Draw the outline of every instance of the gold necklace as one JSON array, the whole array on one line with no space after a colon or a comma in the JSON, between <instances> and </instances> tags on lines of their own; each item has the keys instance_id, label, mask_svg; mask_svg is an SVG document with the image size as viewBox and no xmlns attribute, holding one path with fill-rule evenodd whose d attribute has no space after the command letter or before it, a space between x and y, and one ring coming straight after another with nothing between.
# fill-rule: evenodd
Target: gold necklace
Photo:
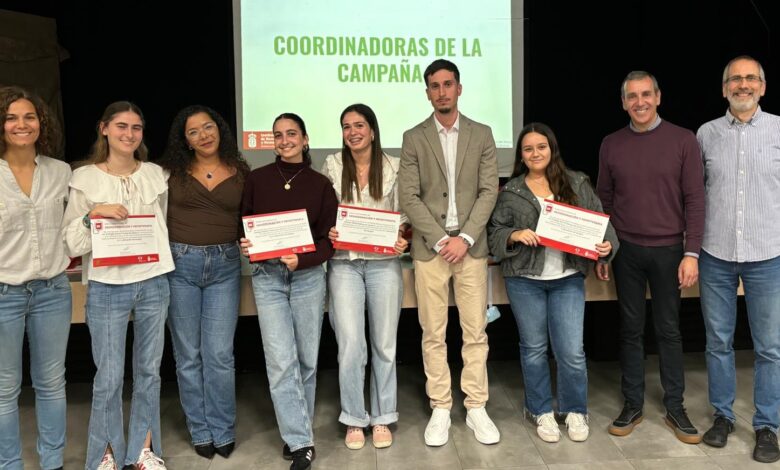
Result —
<instances>
[{"instance_id":1,"label":"gold necklace","mask_svg":"<svg viewBox=\"0 0 780 470\"><path fill-rule=\"evenodd\" d=\"M284 187L285 190L289 190L292 188L291 187L290 183L306 168L305 166L289 179L289 180L285 178L281 170L278 165L276 165L277 169L278 170L280 175L285 182Z\"/></svg>"},{"instance_id":2,"label":"gold necklace","mask_svg":"<svg viewBox=\"0 0 780 470\"><path fill-rule=\"evenodd\" d=\"M214 175L214 174L220 166L222 161L218 161L218 162L214 168L210 171L202 167L202 165L199 165L198 168L202 168L206 173L206 178L208 179L212 179Z\"/></svg>"},{"instance_id":3,"label":"gold necklace","mask_svg":"<svg viewBox=\"0 0 780 470\"><path fill-rule=\"evenodd\" d=\"M106 160L105 163L106 171L110 174L114 176L117 176L121 178L126 178L132 175L137 169L139 165L139 161L135 160L135 163L133 168L127 173L123 174L112 171L109 166L108 160Z\"/></svg>"}]
</instances>

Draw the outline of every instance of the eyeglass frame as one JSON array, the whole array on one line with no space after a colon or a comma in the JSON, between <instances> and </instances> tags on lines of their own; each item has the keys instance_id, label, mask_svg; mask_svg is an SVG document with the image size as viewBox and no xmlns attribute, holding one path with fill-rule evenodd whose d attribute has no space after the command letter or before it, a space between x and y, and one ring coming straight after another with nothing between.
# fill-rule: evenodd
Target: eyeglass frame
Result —
<instances>
[{"instance_id":1,"label":"eyeglass frame","mask_svg":"<svg viewBox=\"0 0 780 470\"><path fill-rule=\"evenodd\" d=\"M197 139L203 131L208 135L212 135L216 134L219 130L218 126L214 121L208 122L199 128L192 128L185 132L185 136L188 140Z\"/></svg>"},{"instance_id":2,"label":"eyeglass frame","mask_svg":"<svg viewBox=\"0 0 780 470\"><path fill-rule=\"evenodd\" d=\"M758 75L751 74L744 76L740 75L736 75L728 77L724 82L724 84L728 83L735 84L741 84L743 80L751 84L762 83L764 80Z\"/></svg>"}]
</instances>

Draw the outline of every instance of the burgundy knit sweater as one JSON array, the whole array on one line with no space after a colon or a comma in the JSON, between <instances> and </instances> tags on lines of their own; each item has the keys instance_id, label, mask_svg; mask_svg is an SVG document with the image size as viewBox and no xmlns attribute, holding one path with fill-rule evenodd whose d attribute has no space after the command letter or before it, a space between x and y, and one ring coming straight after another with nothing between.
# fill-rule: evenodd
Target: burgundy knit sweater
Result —
<instances>
[{"instance_id":1,"label":"burgundy knit sweater","mask_svg":"<svg viewBox=\"0 0 780 470\"><path fill-rule=\"evenodd\" d=\"M330 181L323 175L312 169L309 163L287 163L277 157L276 162L253 170L246 179L244 187L241 212L243 216L302 209L306 209L313 240L316 248L315 252L298 254L298 270L318 265L328 260L333 255L334 250L328 237L329 229L335 225L338 202ZM284 189L285 181L292 179L289 190Z\"/></svg>"},{"instance_id":2,"label":"burgundy knit sweater","mask_svg":"<svg viewBox=\"0 0 780 470\"><path fill-rule=\"evenodd\" d=\"M655 129L641 133L633 131L628 126L605 137L601 145L598 183L597 188L605 212L611 216L611 221L620 239L643 246L668 246L685 241L685 252L699 253L703 237L704 217L704 183L701 151L695 136L692 132L663 120Z\"/></svg>"}]
</instances>

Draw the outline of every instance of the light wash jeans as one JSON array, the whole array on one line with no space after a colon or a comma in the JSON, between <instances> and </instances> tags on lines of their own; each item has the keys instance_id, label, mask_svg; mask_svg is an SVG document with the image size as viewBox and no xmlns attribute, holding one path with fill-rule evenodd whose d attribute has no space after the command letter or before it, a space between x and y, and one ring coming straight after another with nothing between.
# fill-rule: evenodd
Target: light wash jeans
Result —
<instances>
[{"instance_id":1,"label":"light wash jeans","mask_svg":"<svg viewBox=\"0 0 780 470\"><path fill-rule=\"evenodd\" d=\"M702 250L699 257L700 283L700 294L707 339L705 356L707 364L710 402L715 410L715 416L722 416L734 422L733 404L736 396L736 371L733 344L737 315L737 290L740 277L743 284L748 317L754 348L755 359L753 380L755 413L751 422L755 430L767 427L777 434L780 420L780 257L758 262L737 263L719 259Z\"/></svg>"},{"instance_id":2,"label":"light wash jeans","mask_svg":"<svg viewBox=\"0 0 780 470\"><path fill-rule=\"evenodd\" d=\"M384 260L329 260L328 265L329 317L338 345L339 381L342 412L339 417L340 422L349 426L387 425L397 421L396 340L402 297L403 284L400 263L397 257ZM365 371L367 360L366 329L366 305L367 309L371 349L370 392L371 414L366 413L364 395Z\"/></svg>"},{"instance_id":3,"label":"light wash jeans","mask_svg":"<svg viewBox=\"0 0 780 470\"><path fill-rule=\"evenodd\" d=\"M0 470L23 470L18 401L22 380L22 347L26 329L30 355L30 371L35 394L35 408L38 434L37 447L41 469L53 469L62 466L66 435L66 404L65 359L71 319L71 289L67 277L64 273L47 280L34 280L21 285L0 284Z\"/></svg>"},{"instance_id":4,"label":"light wash jeans","mask_svg":"<svg viewBox=\"0 0 780 470\"><path fill-rule=\"evenodd\" d=\"M277 259L252 264L252 281L263 345L267 374L277 422L282 439L292 451L313 445L313 425L317 366L326 288L325 272L322 265L291 272Z\"/></svg>"},{"instance_id":5,"label":"light wash jeans","mask_svg":"<svg viewBox=\"0 0 780 470\"><path fill-rule=\"evenodd\" d=\"M534 417L553 411L550 366L548 359L548 333L557 365L557 404L559 413L587 413L587 375L586 360L583 345L583 330L585 299L583 274L578 273L561 279L549 280L537 280L520 277L505 277L505 283L512 310L518 326L520 341L520 356L525 388L525 407Z\"/></svg>"},{"instance_id":6,"label":"light wash jeans","mask_svg":"<svg viewBox=\"0 0 780 470\"><path fill-rule=\"evenodd\" d=\"M180 398L193 445L212 443L219 447L235 441L235 428L236 406L233 344L238 315L241 267L239 247L236 243L205 246L170 243L176 269L168 274L171 296L168 320L176 363Z\"/></svg>"},{"instance_id":7,"label":"light wash jeans","mask_svg":"<svg viewBox=\"0 0 780 470\"><path fill-rule=\"evenodd\" d=\"M147 434L151 431L153 451L158 455L162 455L160 423L160 382L159 369L163 351L165 322L170 298L168 281L165 274L144 281L121 285L114 285L90 281L87 289L86 317L91 337L93 359L97 369L94 381L91 413L89 422L86 469L93 470L97 468L106 449L110 445L118 466L134 464L139 456ZM127 446L124 437L123 404L122 399L127 329L131 311L133 315L133 384Z\"/></svg>"}]
</instances>

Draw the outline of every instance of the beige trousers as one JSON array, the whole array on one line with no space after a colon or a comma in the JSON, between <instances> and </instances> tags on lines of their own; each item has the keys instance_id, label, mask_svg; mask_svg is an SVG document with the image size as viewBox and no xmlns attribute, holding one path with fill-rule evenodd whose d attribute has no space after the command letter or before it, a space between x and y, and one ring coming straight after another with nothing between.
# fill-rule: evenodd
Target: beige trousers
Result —
<instances>
[{"instance_id":1,"label":"beige trousers","mask_svg":"<svg viewBox=\"0 0 780 470\"><path fill-rule=\"evenodd\" d=\"M432 408L452 409L451 379L447 359L446 333L448 318L449 282L452 277L456 304L458 308L461 328L463 332L461 388L466 396L464 402L465 408L475 408L484 406L488 399L488 382L486 364L488 352L488 344L486 332L487 274L487 258L474 258L467 254L461 262L452 265L438 255L427 261L414 260L415 286L420 324L423 330L422 347L425 373L427 378L426 389Z\"/></svg>"}]
</instances>

